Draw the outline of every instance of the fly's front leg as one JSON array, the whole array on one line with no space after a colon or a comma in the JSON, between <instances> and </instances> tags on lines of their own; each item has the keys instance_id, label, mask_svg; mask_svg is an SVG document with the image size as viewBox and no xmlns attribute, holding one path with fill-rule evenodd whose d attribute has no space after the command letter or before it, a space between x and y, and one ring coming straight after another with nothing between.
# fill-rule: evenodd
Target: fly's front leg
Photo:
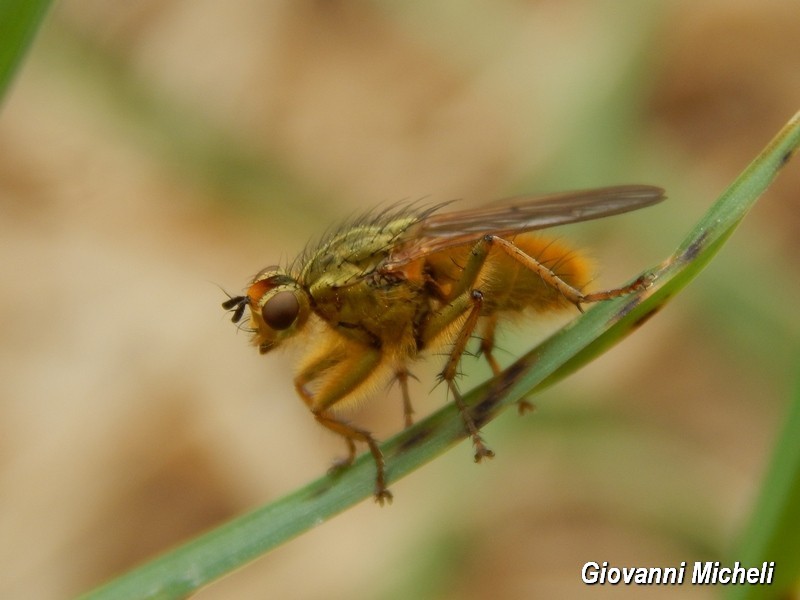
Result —
<instances>
[{"instance_id":1,"label":"fly's front leg","mask_svg":"<svg viewBox=\"0 0 800 600\"><path fill-rule=\"evenodd\" d=\"M320 424L344 437L347 441L350 452L349 460L344 466L351 464L355 456L355 441L364 442L368 446L376 465L375 500L382 505L386 502L391 503L393 496L386 486L385 475L385 460L375 439L368 431L358 428L335 418L326 411L314 414Z\"/></svg>"},{"instance_id":2,"label":"fly's front leg","mask_svg":"<svg viewBox=\"0 0 800 600\"><path fill-rule=\"evenodd\" d=\"M295 388L321 425L343 437L348 445L348 456L337 466L342 467L351 465L356 455L356 441L367 444L376 466L375 500L382 505L387 501L391 503L392 495L386 486L385 469L385 460L375 439L370 432L352 425L337 418L332 410L341 403L372 375L380 365L382 356L379 349L364 347L360 344L348 344L331 352L324 352L305 366L295 380ZM313 393L308 388L312 382L316 383L316 388Z\"/></svg>"},{"instance_id":3,"label":"fly's front leg","mask_svg":"<svg viewBox=\"0 0 800 600\"><path fill-rule=\"evenodd\" d=\"M585 294L567 283L547 267L526 253L512 242L503 238L491 234L485 236L484 240L489 244L496 244L502 251L525 267L538 274L545 283L555 289L565 298L582 312L581 304L607 300L626 295L638 290L645 289L648 284L647 277L642 276L629 285L589 294Z\"/></svg>"}]
</instances>

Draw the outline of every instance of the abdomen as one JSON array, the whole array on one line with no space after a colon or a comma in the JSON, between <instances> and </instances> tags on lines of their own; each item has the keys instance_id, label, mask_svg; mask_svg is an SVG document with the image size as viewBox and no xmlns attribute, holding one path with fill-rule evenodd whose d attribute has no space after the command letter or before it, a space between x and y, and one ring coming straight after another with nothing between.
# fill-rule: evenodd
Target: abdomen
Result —
<instances>
[{"instance_id":1,"label":"abdomen","mask_svg":"<svg viewBox=\"0 0 800 600\"><path fill-rule=\"evenodd\" d=\"M491 250L475 283L470 287L484 293L484 315L507 311L514 312L530 309L541 313L567 307L571 304L555 289L544 282L537 272L531 270L495 246ZM507 238L527 254L549 269L572 287L582 291L591 279L591 262L571 247L559 240L529 233ZM446 294L460 277L471 252L472 247L462 247L430 256L428 262L429 273Z\"/></svg>"}]
</instances>

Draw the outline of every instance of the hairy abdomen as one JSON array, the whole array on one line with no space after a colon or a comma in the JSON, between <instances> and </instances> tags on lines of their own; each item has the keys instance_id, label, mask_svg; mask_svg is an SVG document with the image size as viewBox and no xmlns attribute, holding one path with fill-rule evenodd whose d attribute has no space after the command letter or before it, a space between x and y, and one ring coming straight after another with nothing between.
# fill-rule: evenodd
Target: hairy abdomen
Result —
<instances>
[{"instance_id":1,"label":"hairy abdomen","mask_svg":"<svg viewBox=\"0 0 800 600\"><path fill-rule=\"evenodd\" d=\"M532 271L499 248L493 246L476 281L470 288L483 291L484 316L502 312L518 312L528 309L538 312L545 312L570 306L569 302L554 288L543 281L539 273ZM591 279L591 262L572 248L559 240L532 234L521 234L509 239L519 248L550 270L568 284L582 291ZM472 251L472 247L461 247L432 255L427 261L429 274L446 295L460 277Z\"/></svg>"}]
</instances>

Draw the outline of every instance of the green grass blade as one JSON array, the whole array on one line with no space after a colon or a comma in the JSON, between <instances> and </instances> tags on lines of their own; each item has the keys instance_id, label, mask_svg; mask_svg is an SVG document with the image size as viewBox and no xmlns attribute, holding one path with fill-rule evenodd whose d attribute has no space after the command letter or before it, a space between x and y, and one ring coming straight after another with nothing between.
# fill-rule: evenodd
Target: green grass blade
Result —
<instances>
[{"instance_id":1,"label":"green grass blade","mask_svg":"<svg viewBox=\"0 0 800 600\"><path fill-rule=\"evenodd\" d=\"M29 46L51 3L51 0L3 0L0 4L0 99L3 98Z\"/></svg>"},{"instance_id":2,"label":"green grass blade","mask_svg":"<svg viewBox=\"0 0 800 600\"><path fill-rule=\"evenodd\" d=\"M464 397L479 425L485 424L505 407L574 370L630 333L696 276L718 250L800 144L800 117L798 113L719 199L672 256L652 270L653 282L646 290L597 305L517 361L498 377L483 384ZM226 574L371 495L374 482L374 466L369 455L362 455L353 466L335 475L328 475L280 500L234 520L88 594L86 598L107 600L129 598L180 598ZM392 483L466 438L464 427L452 403L381 445L387 460L387 481Z\"/></svg>"},{"instance_id":3,"label":"green grass blade","mask_svg":"<svg viewBox=\"0 0 800 600\"><path fill-rule=\"evenodd\" d=\"M643 293L597 306L580 321L580 327L596 333L596 337L582 349L575 353L537 387L537 391L567 376L622 339L660 309L663 304L696 277L718 251L779 172L789 161L798 146L800 137L800 113L796 113L761 153L722 194L670 258L652 270L654 285ZM612 319L621 306L633 313L609 330L600 332L605 320Z\"/></svg>"},{"instance_id":4,"label":"green grass blade","mask_svg":"<svg viewBox=\"0 0 800 600\"><path fill-rule=\"evenodd\" d=\"M760 600L770 598L794 598L800 590L800 379L796 387L771 463L750 521L730 562L739 561L746 567L760 566L764 562L775 562L775 573L773 584L769 586L752 585L728 587L726 597L730 600Z\"/></svg>"}]
</instances>

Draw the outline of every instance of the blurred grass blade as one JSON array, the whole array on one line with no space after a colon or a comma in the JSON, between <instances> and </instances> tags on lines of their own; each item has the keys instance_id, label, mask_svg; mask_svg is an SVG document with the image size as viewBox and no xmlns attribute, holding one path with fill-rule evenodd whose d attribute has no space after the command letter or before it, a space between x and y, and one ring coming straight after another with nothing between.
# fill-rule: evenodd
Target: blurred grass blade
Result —
<instances>
[{"instance_id":1,"label":"blurred grass blade","mask_svg":"<svg viewBox=\"0 0 800 600\"><path fill-rule=\"evenodd\" d=\"M800 112L787 124L770 144L718 200L672 256L651 271L652 285L643 291L597 305L517 361L496 378L483 384L465 396L477 423L482 426L507 406L522 399L536 389L561 378L618 341L641 324L693 278L707 264L800 144ZM237 519L109 583L86 596L95 599L181 598L311 528L371 495L374 482L374 465L367 452L346 470L322 478L284 498ZM387 461L387 479L389 483L420 467L466 437L462 422L452 403L381 445Z\"/></svg>"},{"instance_id":2,"label":"blurred grass blade","mask_svg":"<svg viewBox=\"0 0 800 600\"><path fill-rule=\"evenodd\" d=\"M764 562L775 562L774 583L769 586L754 585L742 586L729 586L726 597L730 600L760 600L770 598L794 598L800 593L800 368L796 387L780 437L777 442L772 460L757 502L739 546L728 563L739 561L746 567L758 567Z\"/></svg>"},{"instance_id":3,"label":"blurred grass blade","mask_svg":"<svg viewBox=\"0 0 800 600\"><path fill-rule=\"evenodd\" d=\"M0 5L0 101L3 98L40 24L50 5L52 0L1 0Z\"/></svg>"}]
</instances>

